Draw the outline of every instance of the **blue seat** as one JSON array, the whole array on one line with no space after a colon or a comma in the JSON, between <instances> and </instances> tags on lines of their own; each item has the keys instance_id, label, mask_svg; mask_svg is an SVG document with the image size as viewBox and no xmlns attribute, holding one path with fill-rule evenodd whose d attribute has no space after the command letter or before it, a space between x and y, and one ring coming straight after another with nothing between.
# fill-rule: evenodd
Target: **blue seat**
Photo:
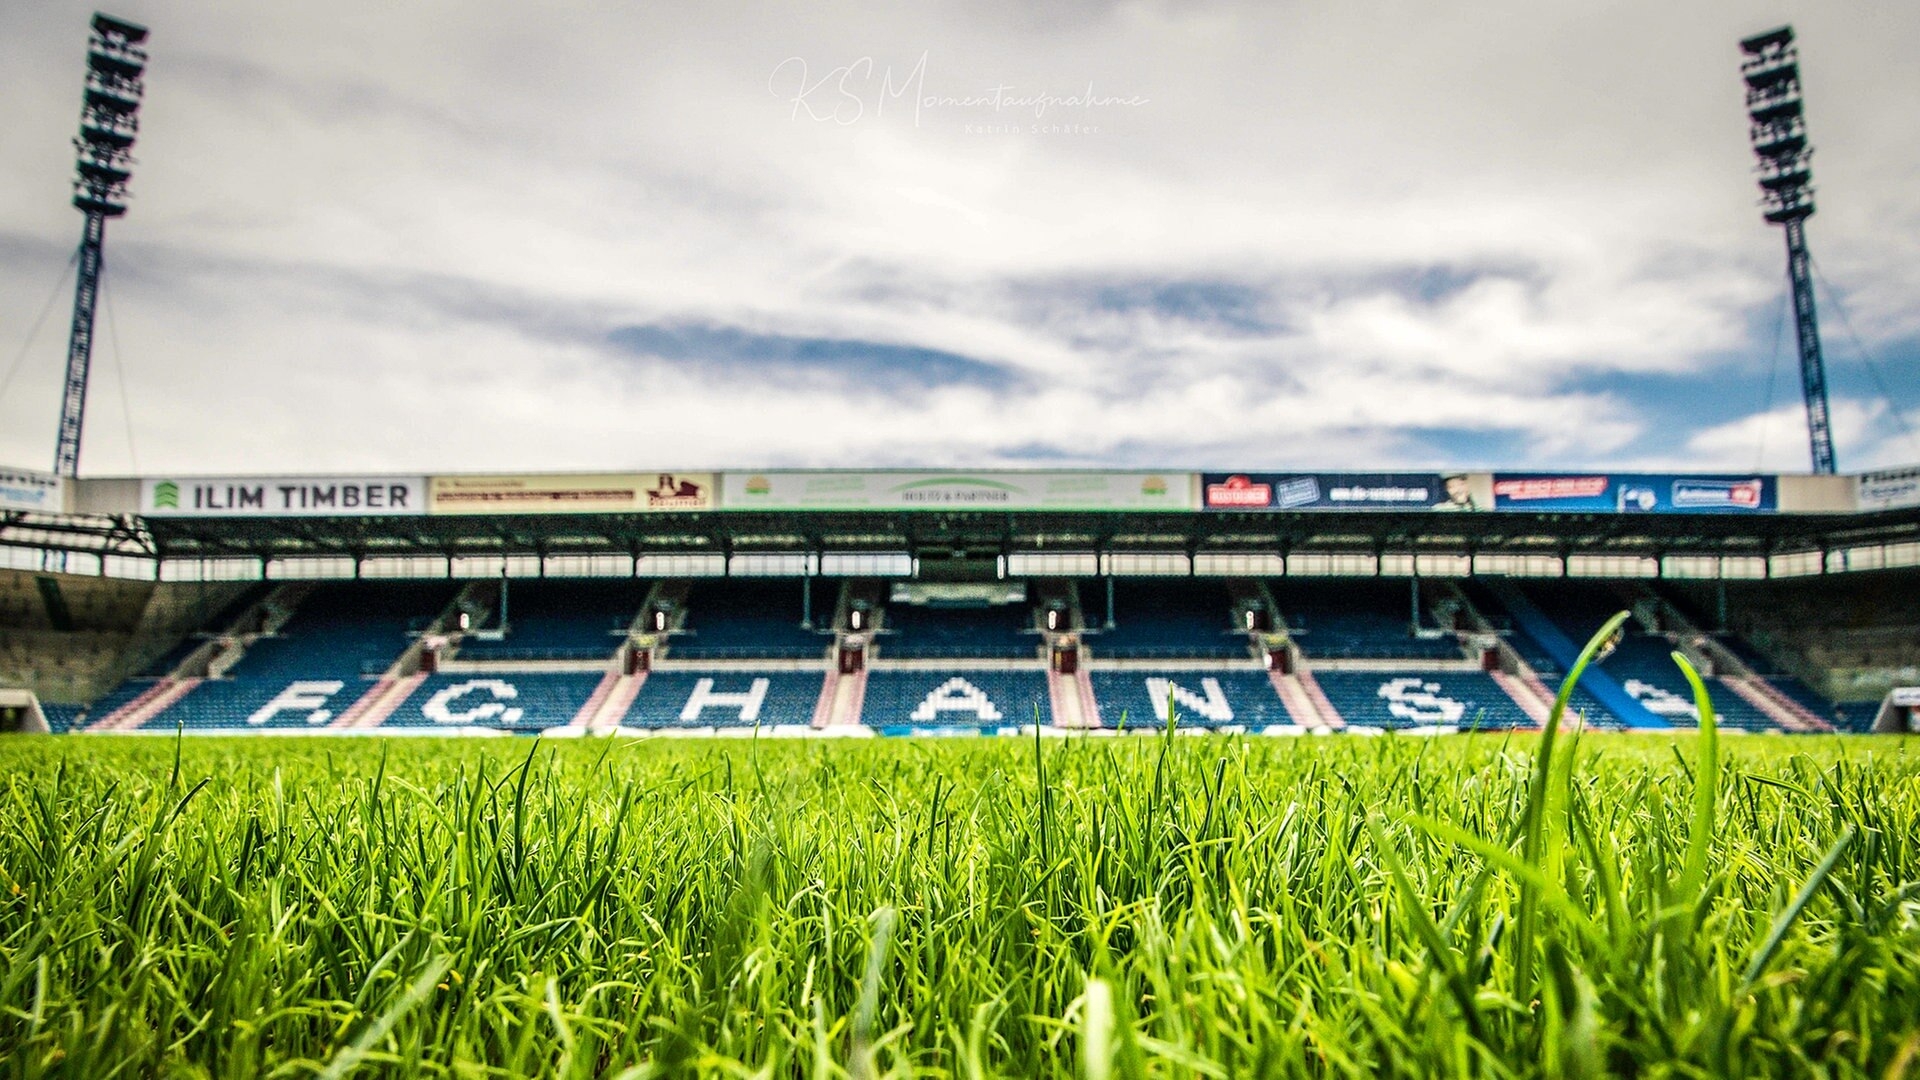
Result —
<instances>
[{"instance_id":1,"label":"blue seat","mask_svg":"<svg viewBox=\"0 0 1920 1080\"><path fill-rule=\"evenodd\" d=\"M539 660L592 660L610 657L625 637L649 590L649 583L627 579L509 582L507 600L507 634L497 641L468 636L461 641L458 655L461 660L498 661Z\"/></svg>"},{"instance_id":2,"label":"blue seat","mask_svg":"<svg viewBox=\"0 0 1920 1080\"><path fill-rule=\"evenodd\" d=\"M894 732L956 728L983 730L1013 729L1023 725L1052 723L1051 703L1044 669L969 669L956 667L930 670L879 669L868 672L861 719L868 726Z\"/></svg>"},{"instance_id":3,"label":"blue seat","mask_svg":"<svg viewBox=\"0 0 1920 1080\"><path fill-rule=\"evenodd\" d=\"M647 676L622 726L652 728L701 727L743 727L811 724L824 684L824 671L716 669L708 671L654 671Z\"/></svg>"},{"instance_id":4,"label":"blue seat","mask_svg":"<svg viewBox=\"0 0 1920 1080\"><path fill-rule=\"evenodd\" d=\"M1438 672L1318 671L1313 675L1331 703L1350 726L1396 729L1427 727L1498 729L1533 727L1533 721L1492 677L1483 672Z\"/></svg>"},{"instance_id":5,"label":"blue seat","mask_svg":"<svg viewBox=\"0 0 1920 1080\"><path fill-rule=\"evenodd\" d=\"M1081 583L1082 611L1089 630L1086 641L1095 657L1106 659L1248 659L1252 653L1243 628L1232 625L1232 605L1223 585L1202 579L1167 581L1148 579L1113 579L1115 627L1104 628L1104 580L1093 580Z\"/></svg>"},{"instance_id":6,"label":"blue seat","mask_svg":"<svg viewBox=\"0 0 1920 1080\"><path fill-rule=\"evenodd\" d=\"M1036 657L1040 639L1033 627L1032 609L1023 603L992 607L951 607L890 604L885 608L885 633L880 640L881 655L889 659L1020 659Z\"/></svg>"},{"instance_id":7,"label":"blue seat","mask_svg":"<svg viewBox=\"0 0 1920 1080\"><path fill-rule=\"evenodd\" d=\"M571 723L602 680L603 674L587 672L509 672L499 673L436 674L422 681L380 726L384 729L442 729L468 727L521 732L535 732Z\"/></svg>"},{"instance_id":8,"label":"blue seat","mask_svg":"<svg viewBox=\"0 0 1920 1080\"><path fill-rule=\"evenodd\" d=\"M1603 594L1597 597L1588 592L1572 612L1555 606L1552 596L1537 606L1577 645L1583 646L1595 631L1622 606ZM1566 671L1541 643L1517 626L1507 634L1508 642L1535 672L1550 692L1556 694L1561 690ZM1587 689L1584 681L1569 698L1569 711L1583 718L1589 727L1616 728L1623 726L1617 717ZM1474 605L1484 614L1500 623L1512 626L1514 621L1505 607L1491 591L1476 583L1467 583L1467 592ZM1576 593L1586 593L1593 586L1576 583ZM1529 584L1529 595L1534 594L1538 586Z\"/></svg>"},{"instance_id":9,"label":"blue seat","mask_svg":"<svg viewBox=\"0 0 1920 1080\"><path fill-rule=\"evenodd\" d=\"M336 583L317 586L275 637L258 639L223 679L205 681L143 726L149 729L169 730L179 722L192 729L302 728L325 725L351 706L409 644L408 628L441 612L456 592L450 583Z\"/></svg>"},{"instance_id":10,"label":"blue seat","mask_svg":"<svg viewBox=\"0 0 1920 1080\"><path fill-rule=\"evenodd\" d=\"M802 627L802 583L793 581L742 581L702 582L692 589L687 601L687 615L682 631L671 637L667 655L676 660L706 661L744 659L817 659L825 656L839 584L815 579L803 586L811 589L814 629Z\"/></svg>"},{"instance_id":11,"label":"blue seat","mask_svg":"<svg viewBox=\"0 0 1920 1080\"><path fill-rule=\"evenodd\" d=\"M1602 661L1602 668L1614 676L1636 700L1652 712L1678 727L1697 726L1699 719L1690 685L1671 657L1675 646L1663 636L1636 633L1627 635L1611 655ZM1707 679L1706 684L1718 725L1753 731L1780 731L1780 726L1717 679Z\"/></svg>"},{"instance_id":12,"label":"blue seat","mask_svg":"<svg viewBox=\"0 0 1920 1080\"><path fill-rule=\"evenodd\" d=\"M1131 670L1096 670L1089 672L1103 727L1125 729L1164 728L1169 695L1173 700L1177 728L1243 727L1252 731L1269 726L1286 726L1294 724L1266 672L1229 670Z\"/></svg>"},{"instance_id":13,"label":"blue seat","mask_svg":"<svg viewBox=\"0 0 1920 1080\"><path fill-rule=\"evenodd\" d=\"M1283 617L1307 656L1320 659L1460 659L1463 650L1455 636L1426 638L1414 636L1410 583L1370 580L1333 582L1286 578L1269 583Z\"/></svg>"}]
</instances>

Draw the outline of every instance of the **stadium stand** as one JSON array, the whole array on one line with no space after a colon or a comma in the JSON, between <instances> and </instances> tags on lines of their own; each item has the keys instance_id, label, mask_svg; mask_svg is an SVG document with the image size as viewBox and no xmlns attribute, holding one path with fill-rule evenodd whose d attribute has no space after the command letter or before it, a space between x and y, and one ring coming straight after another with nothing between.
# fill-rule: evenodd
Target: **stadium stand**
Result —
<instances>
[{"instance_id":1,"label":"stadium stand","mask_svg":"<svg viewBox=\"0 0 1920 1080\"><path fill-rule=\"evenodd\" d=\"M933 730L943 728L1000 729L1050 722L1050 702L1045 672L1041 668L941 669L872 669L868 674L861 716L862 723L884 731Z\"/></svg>"},{"instance_id":2,"label":"stadium stand","mask_svg":"<svg viewBox=\"0 0 1920 1080\"><path fill-rule=\"evenodd\" d=\"M565 580L513 582L510 636L498 643L469 635L440 675L412 675L409 635L444 611L460 582L162 583L0 571L0 683L34 688L53 727L227 730L318 727L539 730L576 724L589 701L616 703L594 714L600 727L738 728L743 705L725 702L766 679L757 720L764 725L865 724L888 730L994 730L1043 723L1157 726L1162 705L1146 686L1178 686L1183 720L1190 727L1287 727L1321 702L1354 726L1526 726L1539 690L1556 690L1575 649L1614 611L1632 609L1629 631L1575 693L1574 706L1595 726L1692 726L1691 690L1668 656L1676 646L1699 656L1722 724L1742 730L1816 729L1793 718L1837 719L1843 731L1870 727L1887 686L1920 684L1920 607L1907 576L1870 572L1811 580L1693 582L1474 578L1421 591L1429 612L1459 612L1474 641L1504 640L1505 679L1463 669L1459 638L1425 639L1410 634L1412 596L1403 582L1374 579L1114 579L1114 628L1104 629L1106 580L1037 579L1024 602L980 607L976 598L917 593L932 603L887 602L888 580L811 581L814 631L800 627L799 579L701 580ZM1234 613L1269 597L1301 649L1290 677L1234 665L1252 652ZM648 599L671 604L674 630L650 671L623 672L605 663ZM867 664L829 679L834 614L856 598L880 619ZM1036 619L1049 605L1068 613L1064 628L1085 628L1080 669L1050 679L1040 667ZM240 643L204 669L209 637ZM461 605L484 611L487 598L469 582ZM443 692L490 678L514 691L472 685L429 708ZM254 636L276 611L292 613L276 633ZM695 722L680 718L693 698L703 698ZM1281 697L1295 687L1294 713Z\"/></svg>"},{"instance_id":3,"label":"stadium stand","mask_svg":"<svg viewBox=\"0 0 1920 1080\"><path fill-rule=\"evenodd\" d=\"M1169 669L1144 670L1131 668L1123 670L1096 670L1089 672L1104 727L1127 730L1164 727L1170 689L1178 728L1243 728L1249 730L1294 724L1266 671Z\"/></svg>"},{"instance_id":4,"label":"stadium stand","mask_svg":"<svg viewBox=\"0 0 1920 1080\"><path fill-rule=\"evenodd\" d=\"M475 661L592 660L611 657L647 597L649 583L624 579L604 580L510 582L507 595L507 634L498 640L469 633L460 640L457 659ZM488 624L498 627L497 611Z\"/></svg>"},{"instance_id":5,"label":"stadium stand","mask_svg":"<svg viewBox=\"0 0 1920 1080\"><path fill-rule=\"evenodd\" d=\"M878 643L881 656L890 659L1023 659L1036 657L1042 640L1034 629L1032 609L1024 603L976 607L961 607L891 603L884 609L884 631Z\"/></svg>"},{"instance_id":6,"label":"stadium stand","mask_svg":"<svg viewBox=\"0 0 1920 1080\"><path fill-rule=\"evenodd\" d=\"M263 587L229 583L157 583L54 573L0 571L0 685L32 687L44 706L52 704L85 705L87 716L101 716L101 700L130 678L158 669L171 650L191 650L197 643L186 635L210 621L218 625L218 611L263 591Z\"/></svg>"},{"instance_id":7,"label":"stadium stand","mask_svg":"<svg viewBox=\"0 0 1920 1080\"><path fill-rule=\"evenodd\" d=\"M1791 580L1726 582L1720 585L1663 583L1663 591L1702 625L1720 629L1720 639L1732 649L1737 642L1749 664L1814 712L1832 716L1842 730L1867 731L1885 696L1896 685L1920 685L1920 590L1913 589L1911 574L1883 571ZM1805 687L1797 689L1778 680L1796 680Z\"/></svg>"},{"instance_id":8,"label":"stadium stand","mask_svg":"<svg viewBox=\"0 0 1920 1080\"><path fill-rule=\"evenodd\" d=\"M59 734L75 730L86 710L81 706L69 704L51 704L42 702L41 706L42 712L46 719L51 733Z\"/></svg>"},{"instance_id":9,"label":"stadium stand","mask_svg":"<svg viewBox=\"0 0 1920 1080\"><path fill-rule=\"evenodd\" d=\"M507 672L497 673L436 674L423 680L380 726L380 730L434 728L479 728L515 732L534 732L569 725L598 686L602 676L589 673L555 672Z\"/></svg>"},{"instance_id":10,"label":"stadium stand","mask_svg":"<svg viewBox=\"0 0 1920 1080\"><path fill-rule=\"evenodd\" d=\"M1268 583L1284 622L1307 656L1316 659L1459 659L1463 654L1457 638L1450 633L1435 638L1414 635L1410 583L1386 581L1318 581L1299 579L1282 579Z\"/></svg>"},{"instance_id":11,"label":"stadium stand","mask_svg":"<svg viewBox=\"0 0 1920 1080\"><path fill-rule=\"evenodd\" d=\"M1510 643L1540 677L1547 689L1557 694L1577 654L1596 630L1626 605L1602 586L1584 582L1530 583L1524 592L1514 583L1497 579L1470 585L1469 594L1482 611L1500 613L1512 628ZM1672 722L1649 711L1602 667L1590 666L1568 704L1590 727L1665 727Z\"/></svg>"},{"instance_id":12,"label":"stadium stand","mask_svg":"<svg viewBox=\"0 0 1920 1080\"><path fill-rule=\"evenodd\" d=\"M1630 632L1600 666L1613 677L1646 709L1676 727L1697 726L1699 718L1693 703L1692 689L1673 660L1674 644L1664 636ZM1778 725L1715 679L1706 682L1718 724L1723 726L1756 731L1776 730Z\"/></svg>"},{"instance_id":13,"label":"stadium stand","mask_svg":"<svg viewBox=\"0 0 1920 1080\"><path fill-rule=\"evenodd\" d=\"M1085 598L1104 596L1105 582L1093 581L1082 583L1082 606L1088 626L1086 641L1095 659L1241 659L1250 657L1250 647L1243 629L1232 623L1230 601L1224 587L1215 580L1161 581L1137 579L1112 579L1114 626L1105 627L1101 616L1104 600L1089 603Z\"/></svg>"},{"instance_id":14,"label":"stadium stand","mask_svg":"<svg viewBox=\"0 0 1920 1080\"><path fill-rule=\"evenodd\" d=\"M733 669L654 671L647 676L621 726L655 728L713 727L741 727L812 724L822 689L822 671Z\"/></svg>"},{"instance_id":15,"label":"stadium stand","mask_svg":"<svg viewBox=\"0 0 1920 1080\"><path fill-rule=\"evenodd\" d=\"M1484 672L1444 671L1399 673L1343 670L1316 672L1317 681L1349 726L1391 729L1425 728L1502 729L1533 727L1532 719Z\"/></svg>"},{"instance_id":16,"label":"stadium stand","mask_svg":"<svg viewBox=\"0 0 1920 1080\"><path fill-rule=\"evenodd\" d=\"M259 638L248 645L244 656L219 678L205 681L143 725L149 729L169 729L178 724L194 729L297 728L324 725L346 709L408 645L408 626L440 612L456 590L450 583L338 583L315 587L276 635Z\"/></svg>"},{"instance_id":17,"label":"stadium stand","mask_svg":"<svg viewBox=\"0 0 1920 1080\"><path fill-rule=\"evenodd\" d=\"M808 660L824 657L830 638L821 630L802 627L802 587L811 588L815 628L830 628L840 584L836 581L811 579L804 585L796 581L742 581L704 582L694 585L686 604L686 619L681 630L673 635L664 654L678 661L781 659Z\"/></svg>"}]
</instances>

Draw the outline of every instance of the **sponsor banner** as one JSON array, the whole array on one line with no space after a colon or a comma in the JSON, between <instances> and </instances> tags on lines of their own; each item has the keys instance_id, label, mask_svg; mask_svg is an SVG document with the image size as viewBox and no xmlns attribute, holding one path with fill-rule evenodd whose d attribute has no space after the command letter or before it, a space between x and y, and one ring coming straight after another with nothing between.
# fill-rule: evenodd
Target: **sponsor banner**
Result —
<instances>
[{"instance_id":1,"label":"sponsor banner","mask_svg":"<svg viewBox=\"0 0 1920 1080\"><path fill-rule=\"evenodd\" d=\"M643 473L498 475L494 476L434 476L430 482L430 511L435 514L548 514L619 513L710 510L715 506L715 478L713 473Z\"/></svg>"},{"instance_id":2,"label":"sponsor banner","mask_svg":"<svg viewBox=\"0 0 1920 1080\"><path fill-rule=\"evenodd\" d=\"M1193 510L1193 474L1174 472L1149 473L929 472L760 472L724 474L721 507L728 510L777 509L988 510Z\"/></svg>"},{"instance_id":3,"label":"sponsor banner","mask_svg":"<svg viewBox=\"0 0 1920 1080\"><path fill-rule=\"evenodd\" d=\"M154 517L351 517L420 515L426 513L426 481L423 476L396 477L188 477L141 480L140 514Z\"/></svg>"},{"instance_id":4,"label":"sponsor banner","mask_svg":"<svg viewBox=\"0 0 1920 1080\"><path fill-rule=\"evenodd\" d=\"M1493 479L1494 505L1497 509L1542 512L1573 512L1742 513L1771 512L1777 508L1775 476L1608 474L1588 474L1496 474Z\"/></svg>"},{"instance_id":5,"label":"sponsor banner","mask_svg":"<svg viewBox=\"0 0 1920 1080\"><path fill-rule=\"evenodd\" d=\"M1891 690L1890 697L1891 704L1903 707L1915 707L1920 706L1920 686L1910 686L1908 687L1896 687Z\"/></svg>"},{"instance_id":6,"label":"sponsor banner","mask_svg":"<svg viewBox=\"0 0 1920 1080\"><path fill-rule=\"evenodd\" d=\"M1920 466L1861 474L1857 479L1857 505L1859 510L1882 510L1920 506Z\"/></svg>"},{"instance_id":7,"label":"sponsor banner","mask_svg":"<svg viewBox=\"0 0 1920 1080\"><path fill-rule=\"evenodd\" d=\"M1397 510L1479 511L1491 507L1491 478L1489 474L1391 473L1208 473L1201 477L1202 505L1208 510L1280 511L1356 510L1360 511Z\"/></svg>"},{"instance_id":8,"label":"sponsor banner","mask_svg":"<svg viewBox=\"0 0 1920 1080\"><path fill-rule=\"evenodd\" d=\"M1777 509L1783 513L1850 513L1856 509L1858 484L1855 476L1825 475L1788 475L1778 476L1776 495Z\"/></svg>"},{"instance_id":9,"label":"sponsor banner","mask_svg":"<svg viewBox=\"0 0 1920 1080\"><path fill-rule=\"evenodd\" d=\"M0 468L0 509L57 513L64 509L64 485L58 476L24 470Z\"/></svg>"}]
</instances>

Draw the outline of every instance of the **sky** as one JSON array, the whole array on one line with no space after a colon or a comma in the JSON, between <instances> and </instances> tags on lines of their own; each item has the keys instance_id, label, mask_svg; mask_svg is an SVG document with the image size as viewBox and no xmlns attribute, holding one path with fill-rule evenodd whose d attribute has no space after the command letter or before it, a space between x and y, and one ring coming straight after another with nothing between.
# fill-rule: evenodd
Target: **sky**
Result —
<instances>
[{"instance_id":1,"label":"sky","mask_svg":"<svg viewBox=\"0 0 1920 1080\"><path fill-rule=\"evenodd\" d=\"M1810 222L1841 470L1920 463L1920 4L1888 2L1387 3L1154 2L570 4L118 1L113 13L153 29L132 212L110 224L82 475L808 467L1106 467L1176 469L1583 468L1806 471L1809 462L1780 231L1759 219L1738 71L1738 38L1791 21L1799 34L1819 212ZM0 464L46 469L52 459L80 215L66 203L91 5L49 0L0 6Z\"/></svg>"}]
</instances>

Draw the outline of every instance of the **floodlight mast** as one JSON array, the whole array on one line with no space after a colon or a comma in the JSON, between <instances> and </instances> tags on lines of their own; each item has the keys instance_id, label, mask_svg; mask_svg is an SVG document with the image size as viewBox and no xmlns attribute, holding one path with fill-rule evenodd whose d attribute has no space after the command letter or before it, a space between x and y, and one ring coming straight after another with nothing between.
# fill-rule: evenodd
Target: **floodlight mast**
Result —
<instances>
[{"instance_id":1,"label":"floodlight mast","mask_svg":"<svg viewBox=\"0 0 1920 1080\"><path fill-rule=\"evenodd\" d=\"M1794 32L1788 25L1740 41L1751 139L1757 161L1764 219L1784 227L1813 470L1817 475L1836 472L1825 376L1804 220L1814 213L1810 165L1812 150L1807 141Z\"/></svg>"},{"instance_id":2,"label":"floodlight mast","mask_svg":"<svg viewBox=\"0 0 1920 1080\"><path fill-rule=\"evenodd\" d=\"M148 29L98 12L92 19L85 92L79 135L75 138L76 160L73 205L86 216L77 258L78 270L55 466L57 476L77 476L96 308L103 262L105 220L125 213L147 57L143 47Z\"/></svg>"}]
</instances>

